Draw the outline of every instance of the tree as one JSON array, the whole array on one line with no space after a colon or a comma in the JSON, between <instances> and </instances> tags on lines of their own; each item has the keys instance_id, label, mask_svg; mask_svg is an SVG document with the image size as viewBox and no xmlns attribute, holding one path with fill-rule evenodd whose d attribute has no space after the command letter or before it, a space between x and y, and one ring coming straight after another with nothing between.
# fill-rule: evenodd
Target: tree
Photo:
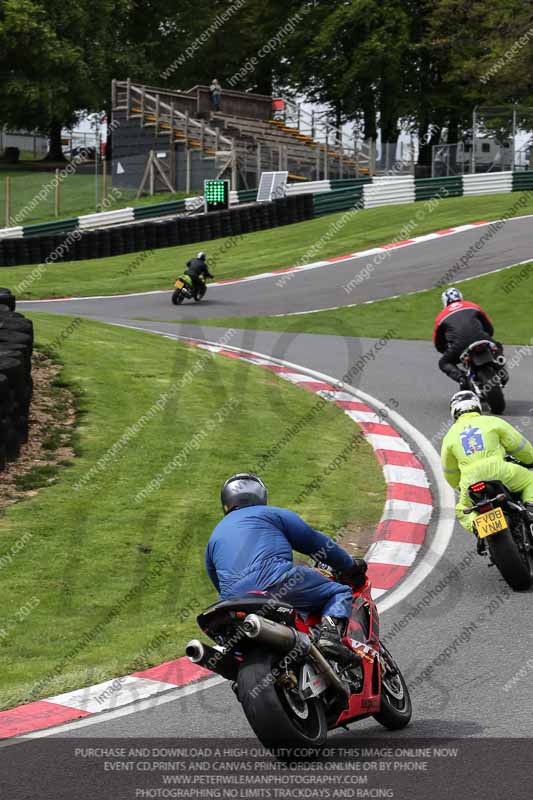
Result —
<instances>
[{"instance_id":1,"label":"tree","mask_svg":"<svg viewBox=\"0 0 533 800\"><path fill-rule=\"evenodd\" d=\"M58 3L54 0L5 0L0 11L0 115L3 121L15 126L42 131L50 135L49 159L62 160L61 129L74 123L80 110L102 110L107 103L111 80L117 69L137 68L142 73L143 59L150 43L145 16L144 40L141 44L130 36L143 9L129 0L93 0L89 3ZM153 18L152 29L159 25Z\"/></svg>"},{"instance_id":2,"label":"tree","mask_svg":"<svg viewBox=\"0 0 533 800\"><path fill-rule=\"evenodd\" d=\"M437 0L431 3L431 11L426 18L428 23L421 39L422 46L429 55L440 79L427 86L425 95L437 109L448 108L448 141L456 141L462 132L471 130L472 111L475 106L494 106L507 107L500 115L494 114L487 121L487 128L500 139L508 138L512 118L511 105L515 103L531 103L533 98L533 8L521 0L503 0L498 4L485 0ZM449 25L452 18L455 25Z\"/></svg>"},{"instance_id":3,"label":"tree","mask_svg":"<svg viewBox=\"0 0 533 800\"><path fill-rule=\"evenodd\" d=\"M301 91L309 93L314 99L341 107L344 119L355 119L362 114L364 122L364 138L376 139L378 119L381 130L382 141L395 142L399 134L399 123L404 113L405 101L406 71L408 67L409 41L409 21L402 0L351 0L331 5L319 4L313 12L313 18L292 42L291 73L294 81Z\"/></svg>"},{"instance_id":4,"label":"tree","mask_svg":"<svg viewBox=\"0 0 533 800\"><path fill-rule=\"evenodd\" d=\"M175 5L162 24L164 34L159 52L155 56L164 85L185 90L193 85L210 83L213 77L217 77L224 88L270 94L283 72L282 56L287 35L280 30L287 24L289 30L292 26L287 22L301 10L302 3L295 0L264 0L260 2L236 2L232 0L196 0L194 7L189 4ZM173 63L179 66L169 72L166 68ZM277 36L277 41L269 45L269 41Z\"/></svg>"}]
</instances>

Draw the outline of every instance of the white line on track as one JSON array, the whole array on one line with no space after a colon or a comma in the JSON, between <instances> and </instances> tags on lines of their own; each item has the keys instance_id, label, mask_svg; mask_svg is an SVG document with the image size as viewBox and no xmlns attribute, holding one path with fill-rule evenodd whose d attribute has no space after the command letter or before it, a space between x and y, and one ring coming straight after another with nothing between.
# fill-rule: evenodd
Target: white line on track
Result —
<instances>
[{"instance_id":1,"label":"white line on track","mask_svg":"<svg viewBox=\"0 0 533 800\"><path fill-rule=\"evenodd\" d=\"M429 289L416 290L396 295L391 295L381 298L333 307L322 308L304 311L279 314L267 315L274 317L285 317L319 313L323 311L333 311L370 304L374 304L402 297L427 293L438 287L433 287ZM504 271L508 270L514 267L532 263L533 259L533 254L532 258L488 271L488 272L477 274L454 282L450 280L450 284L459 285L463 283L481 278Z\"/></svg>"}]
</instances>

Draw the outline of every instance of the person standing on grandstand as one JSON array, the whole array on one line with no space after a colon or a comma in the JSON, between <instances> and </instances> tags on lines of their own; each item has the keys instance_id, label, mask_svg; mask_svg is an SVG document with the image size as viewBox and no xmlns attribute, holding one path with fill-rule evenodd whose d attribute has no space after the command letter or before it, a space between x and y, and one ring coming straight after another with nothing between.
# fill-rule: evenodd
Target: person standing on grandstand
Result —
<instances>
[{"instance_id":1,"label":"person standing on grandstand","mask_svg":"<svg viewBox=\"0 0 533 800\"><path fill-rule=\"evenodd\" d=\"M215 112L220 111L221 91L222 91L221 86L218 80L214 78L210 86L210 92L212 104Z\"/></svg>"}]
</instances>

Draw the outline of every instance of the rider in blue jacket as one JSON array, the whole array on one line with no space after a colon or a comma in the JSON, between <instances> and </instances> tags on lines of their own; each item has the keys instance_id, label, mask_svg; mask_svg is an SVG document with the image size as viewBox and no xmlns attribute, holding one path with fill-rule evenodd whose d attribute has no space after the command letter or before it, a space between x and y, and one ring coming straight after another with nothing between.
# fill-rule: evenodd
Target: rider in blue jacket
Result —
<instances>
[{"instance_id":1,"label":"rider in blue jacket","mask_svg":"<svg viewBox=\"0 0 533 800\"><path fill-rule=\"evenodd\" d=\"M310 567L293 565L293 549L307 555L311 555L352 579L356 586L364 585L367 566L365 560L353 558L329 537L311 528L295 513L286 509L267 506L267 488L258 477L250 473L239 473L229 478L222 487L221 500L225 516L212 532L206 551L206 569L222 600L240 596L255 590L268 591L271 595L281 591L281 598L302 612L318 611L323 615L318 646L330 657L340 656L344 648L341 642L352 607L352 592L349 586L335 582Z\"/></svg>"}]
</instances>

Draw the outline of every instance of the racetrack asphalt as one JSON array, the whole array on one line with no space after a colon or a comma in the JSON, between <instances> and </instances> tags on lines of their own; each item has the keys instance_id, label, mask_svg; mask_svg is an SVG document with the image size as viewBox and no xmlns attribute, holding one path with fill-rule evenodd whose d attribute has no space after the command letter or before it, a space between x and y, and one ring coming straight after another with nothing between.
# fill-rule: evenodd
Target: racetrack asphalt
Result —
<instances>
[{"instance_id":1,"label":"racetrack asphalt","mask_svg":"<svg viewBox=\"0 0 533 800\"><path fill-rule=\"evenodd\" d=\"M330 263L320 268L250 281L209 287L205 299L200 303L186 302L176 308L170 304L170 292L103 298L46 302L26 301L19 304L22 310L39 310L98 318L139 318L161 320L183 320L293 313L368 301L408 292L431 288L459 264L457 270L447 280L460 280L531 259L533 255L533 217L511 219L469 258L463 266L458 262L488 233L488 226L482 226L460 233L387 251L371 256ZM348 292L349 284L358 277L360 281ZM169 291L172 287L172 276L169 276Z\"/></svg>"},{"instance_id":2,"label":"racetrack asphalt","mask_svg":"<svg viewBox=\"0 0 533 800\"><path fill-rule=\"evenodd\" d=\"M401 733L402 737L533 736L531 709L533 669L506 692L503 688L530 658L533 644L533 627L530 621L532 593L510 593L494 568L489 569L485 559L476 556L470 536L457 525L449 548L433 572L412 594L382 616L381 632L410 685L414 704L413 724ZM207 303L172 307L169 293L120 298L18 304L21 310L78 315L157 332L215 341L226 332L218 328L157 322L168 319L284 313L359 302L430 287L481 237L484 228L394 251L350 295L342 288L372 259L359 259L291 275L283 288L276 285L277 278L211 288ZM437 369L435 350L426 342L393 340L378 348L376 340L237 330L227 344L261 352L318 370L340 379L353 365L362 364L352 384L385 402L393 401L396 410L438 446L448 423L448 403L455 386ZM251 731L228 684L221 683L152 708L121 716L93 718L91 724L75 723L57 735L68 737L209 737L250 736ZM462 279L533 258L533 227L530 220L509 220L456 277ZM512 372L507 390L508 406L505 417L528 435L533 413L533 371L529 352ZM353 735L385 737L388 733L370 718L352 727ZM508 347L506 353L511 356L520 349ZM335 737L350 737L351 733L337 732ZM421 677L431 665L431 674ZM154 321L134 321L139 317Z\"/></svg>"},{"instance_id":3,"label":"racetrack asphalt","mask_svg":"<svg viewBox=\"0 0 533 800\"><path fill-rule=\"evenodd\" d=\"M532 655L533 631L530 622L532 593L510 593L494 568L489 569L486 560L477 556L468 534L458 524L446 554L426 581L402 602L381 616L381 633L401 667L412 692L414 707L413 724L400 735L410 737L491 736L533 736L533 723L530 710L531 676L519 681L508 693L502 688ZM384 400L392 398L398 402L397 410L431 439L448 421L448 400L452 384L438 372L432 347L427 343L392 341L364 369L356 386ZM93 718L89 726L75 725L63 735L71 737L145 736L150 737L198 737L250 736L250 729L227 682L148 710L110 720ZM256 333L252 339L248 330L232 339L232 345L270 353L341 378L358 357L376 345L374 340L339 340L334 337L300 334L289 343L283 343L278 333ZM533 370L529 359L513 372L508 387L509 406L506 418L527 432L528 412L533 403ZM335 736L361 735L386 736L386 731L370 718L351 727L351 733L339 732ZM440 657L428 679L418 680L420 674ZM409 618L410 610L425 602L417 616ZM224 331L209 328L211 341ZM451 656L441 656L446 647L452 648ZM507 348L510 357L518 348ZM175 326L158 325L163 331Z\"/></svg>"}]
</instances>

